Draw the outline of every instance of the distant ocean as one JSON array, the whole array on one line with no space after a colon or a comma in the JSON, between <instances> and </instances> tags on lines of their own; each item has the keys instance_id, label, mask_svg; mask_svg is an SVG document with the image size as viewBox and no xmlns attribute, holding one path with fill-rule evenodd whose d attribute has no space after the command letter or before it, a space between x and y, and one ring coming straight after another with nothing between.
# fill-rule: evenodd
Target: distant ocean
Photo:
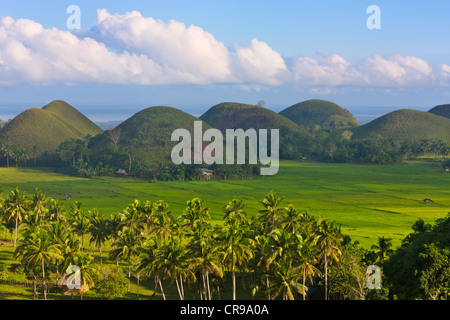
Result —
<instances>
[{"instance_id":1,"label":"distant ocean","mask_svg":"<svg viewBox=\"0 0 450 320\"><path fill-rule=\"evenodd\" d=\"M103 130L113 128L136 113L144 109L146 107L131 107L89 106L77 106L76 108L82 113L94 122L98 124ZM410 108L422 111L428 111L430 108L422 108L403 106L404 107L394 106L342 106L350 111L358 122L361 125L369 122L383 115L398 109ZM32 106L22 107L0 106L0 120L6 121L13 118L19 114ZM194 116L198 117L208 110L204 108L186 107L188 108L176 107ZM274 109L273 111L278 112L282 110Z\"/></svg>"}]
</instances>

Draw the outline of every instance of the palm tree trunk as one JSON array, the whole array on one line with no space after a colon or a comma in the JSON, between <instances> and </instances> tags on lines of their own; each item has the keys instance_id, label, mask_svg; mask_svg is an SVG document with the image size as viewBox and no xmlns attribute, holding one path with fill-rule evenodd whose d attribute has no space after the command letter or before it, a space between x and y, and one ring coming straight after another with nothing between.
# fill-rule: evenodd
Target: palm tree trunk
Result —
<instances>
[{"instance_id":1,"label":"palm tree trunk","mask_svg":"<svg viewBox=\"0 0 450 320\"><path fill-rule=\"evenodd\" d=\"M179 294L180 300L183 300L182 295L180 289L178 278L176 277L175 281L176 280L177 289Z\"/></svg>"},{"instance_id":2,"label":"palm tree trunk","mask_svg":"<svg viewBox=\"0 0 450 320\"><path fill-rule=\"evenodd\" d=\"M236 300L236 285L235 270L235 266L233 262L232 271L232 275L233 291L233 300Z\"/></svg>"},{"instance_id":3,"label":"palm tree trunk","mask_svg":"<svg viewBox=\"0 0 450 320\"><path fill-rule=\"evenodd\" d=\"M327 259L326 250L325 253L324 262L325 278L325 300L328 300L328 296L327 283Z\"/></svg>"},{"instance_id":4,"label":"palm tree trunk","mask_svg":"<svg viewBox=\"0 0 450 320\"><path fill-rule=\"evenodd\" d=\"M182 294L182 300L184 300L184 289L182 276L180 275L181 292Z\"/></svg>"},{"instance_id":5,"label":"palm tree trunk","mask_svg":"<svg viewBox=\"0 0 450 320\"><path fill-rule=\"evenodd\" d=\"M15 224L15 228L14 243L14 248L16 247L17 237L18 221L18 217L16 217Z\"/></svg>"},{"instance_id":6,"label":"palm tree trunk","mask_svg":"<svg viewBox=\"0 0 450 320\"><path fill-rule=\"evenodd\" d=\"M100 260L102 266L102 247L100 243L100 249L99 247L100 255Z\"/></svg>"},{"instance_id":7,"label":"palm tree trunk","mask_svg":"<svg viewBox=\"0 0 450 320\"><path fill-rule=\"evenodd\" d=\"M139 293L140 279L140 275L141 274L137 273L137 298L139 301Z\"/></svg>"},{"instance_id":8,"label":"palm tree trunk","mask_svg":"<svg viewBox=\"0 0 450 320\"><path fill-rule=\"evenodd\" d=\"M207 271L206 273L207 285L209 300L211 300L212 299L211 294L209 279L209 272Z\"/></svg>"},{"instance_id":9,"label":"palm tree trunk","mask_svg":"<svg viewBox=\"0 0 450 320\"><path fill-rule=\"evenodd\" d=\"M47 300L46 286L45 275L44 264L44 260L45 259L41 258L42 271L43 281L43 288L44 300Z\"/></svg>"},{"instance_id":10,"label":"palm tree trunk","mask_svg":"<svg viewBox=\"0 0 450 320\"><path fill-rule=\"evenodd\" d=\"M160 286L161 291L163 296L163 299L166 300L166 299L163 289L160 277L158 275L158 282Z\"/></svg>"},{"instance_id":11,"label":"palm tree trunk","mask_svg":"<svg viewBox=\"0 0 450 320\"><path fill-rule=\"evenodd\" d=\"M266 286L268 290L268 300L271 300L271 297L269 289L270 286L269 281L269 277L267 274L266 279Z\"/></svg>"},{"instance_id":12,"label":"palm tree trunk","mask_svg":"<svg viewBox=\"0 0 450 320\"><path fill-rule=\"evenodd\" d=\"M127 292L130 292L130 288L131 274L130 261L128 261L128 285Z\"/></svg>"},{"instance_id":13,"label":"palm tree trunk","mask_svg":"<svg viewBox=\"0 0 450 320\"><path fill-rule=\"evenodd\" d=\"M302 287L303 293L303 300L306 300L305 286L306 282L306 265L304 266L303 275L303 289Z\"/></svg>"}]
</instances>

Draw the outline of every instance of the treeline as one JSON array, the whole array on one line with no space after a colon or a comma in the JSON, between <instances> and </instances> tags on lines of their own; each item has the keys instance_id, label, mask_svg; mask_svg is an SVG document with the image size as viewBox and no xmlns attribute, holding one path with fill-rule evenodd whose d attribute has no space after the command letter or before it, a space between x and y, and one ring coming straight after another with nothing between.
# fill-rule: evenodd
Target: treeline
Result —
<instances>
[{"instance_id":1,"label":"treeline","mask_svg":"<svg viewBox=\"0 0 450 320\"><path fill-rule=\"evenodd\" d=\"M233 199L223 206L223 223L211 223L211 211L201 199L195 198L187 202L185 210L175 217L170 211L169 204L163 201L133 201L122 211L106 217L96 209L86 210L79 201L67 212L58 200L47 198L39 189L30 198L17 188L0 201L2 224L14 234L15 258L19 261L23 271L34 283L34 299L38 298L37 284L41 283L43 298L47 298L46 285L51 281L58 282L71 264L80 267L82 285L109 299L120 297L130 290L131 276L137 280L139 293L139 279L144 278L154 279L155 289L166 299L163 282L175 284L179 299L218 299L229 293L233 299L255 297L259 299L349 299L353 300L376 299L445 299L450 284L449 237L450 217L436 221L435 225L428 225L419 220L413 225L413 232L405 238L401 247L394 252L391 240L383 237L369 250L360 247L341 231L340 226L321 218L317 219L289 204L283 204L283 199L271 191L261 202L261 211L249 218L242 200ZM369 290L366 285L368 266L375 264L382 268L382 289ZM224 284L227 279L232 283L231 292L226 292ZM105 257L103 252L108 241L111 248ZM92 248L89 252L84 243L87 238ZM99 251L94 256L93 247Z\"/></svg>"}]
</instances>

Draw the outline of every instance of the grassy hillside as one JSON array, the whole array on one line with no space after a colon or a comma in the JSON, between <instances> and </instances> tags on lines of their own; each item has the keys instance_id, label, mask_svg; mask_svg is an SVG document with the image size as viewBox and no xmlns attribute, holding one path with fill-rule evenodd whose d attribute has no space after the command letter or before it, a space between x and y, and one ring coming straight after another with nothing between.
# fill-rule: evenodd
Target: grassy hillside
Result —
<instances>
[{"instance_id":1,"label":"grassy hillside","mask_svg":"<svg viewBox=\"0 0 450 320\"><path fill-rule=\"evenodd\" d=\"M60 100L56 100L45 106L43 110L50 112L56 117L70 129L80 137L84 137L89 134L93 136L103 132L98 126L85 116L73 107L65 102Z\"/></svg>"},{"instance_id":2,"label":"grassy hillside","mask_svg":"<svg viewBox=\"0 0 450 320\"><path fill-rule=\"evenodd\" d=\"M28 109L17 116L0 130L0 140L15 144L22 148L30 150L36 144L40 153L45 151L52 152L56 150L62 142L72 139L83 138L89 134L93 136L103 132L100 128L74 108L63 101L54 101L41 109L37 108L32 108Z\"/></svg>"},{"instance_id":3,"label":"grassy hillside","mask_svg":"<svg viewBox=\"0 0 450 320\"><path fill-rule=\"evenodd\" d=\"M428 111L428 112L450 119L450 104L446 104L444 105L440 105L433 108Z\"/></svg>"},{"instance_id":4,"label":"grassy hillside","mask_svg":"<svg viewBox=\"0 0 450 320\"><path fill-rule=\"evenodd\" d=\"M450 120L440 116L431 113L408 109L402 109L390 113L374 120L369 123L353 129L353 139L359 139L371 137L376 137L391 138L395 141L400 141L404 139L417 140L430 139L434 139L450 141Z\"/></svg>"},{"instance_id":5,"label":"grassy hillside","mask_svg":"<svg viewBox=\"0 0 450 320\"><path fill-rule=\"evenodd\" d=\"M0 141L6 141L18 145L23 148L31 150L33 145L37 145L40 152L47 151L53 151L57 149L61 142L74 138L78 138L79 137L54 115L42 109L36 108L30 108L20 114L16 117L0 131Z\"/></svg>"},{"instance_id":6,"label":"grassy hillside","mask_svg":"<svg viewBox=\"0 0 450 320\"><path fill-rule=\"evenodd\" d=\"M347 110L332 102L324 100L312 99L294 105L280 112L280 114L291 120L300 126L307 127L313 127L318 126L322 129L328 130L328 129L333 128L337 129L355 127L359 125L351 113Z\"/></svg>"},{"instance_id":7,"label":"grassy hillside","mask_svg":"<svg viewBox=\"0 0 450 320\"><path fill-rule=\"evenodd\" d=\"M246 130L252 128L257 129L280 129L280 157L286 159L298 159L302 154L306 154L309 143L311 142L309 134L303 129L287 118L275 112L260 106L227 102L216 105L211 108L199 118L209 124L213 127L223 131L226 129L242 129Z\"/></svg>"},{"instance_id":8,"label":"grassy hillside","mask_svg":"<svg viewBox=\"0 0 450 320\"><path fill-rule=\"evenodd\" d=\"M147 161L152 163L170 160L171 150L178 142L171 142L171 136L173 131L180 128L189 130L193 138L194 121L200 121L199 119L175 108L164 106L154 106L141 111L137 113L116 127L112 132L118 136L118 148L126 152L131 154L135 161ZM96 153L100 153L107 148L111 148L113 144L112 140L108 137L110 133L105 133L98 138L94 145L94 149ZM203 123L203 130L210 128L206 123Z\"/></svg>"}]
</instances>

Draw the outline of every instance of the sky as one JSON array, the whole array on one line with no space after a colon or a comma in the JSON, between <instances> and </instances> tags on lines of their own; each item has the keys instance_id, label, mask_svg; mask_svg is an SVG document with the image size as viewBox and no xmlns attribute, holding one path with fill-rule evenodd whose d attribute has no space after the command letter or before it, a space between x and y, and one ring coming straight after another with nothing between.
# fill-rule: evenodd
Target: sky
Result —
<instances>
[{"instance_id":1,"label":"sky","mask_svg":"<svg viewBox=\"0 0 450 320\"><path fill-rule=\"evenodd\" d=\"M440 104L450 103L450 2L442 0L425 1L383 0L253 1L179 0L151 1L1 0L0 12L0 116L10 106L42 106L53 100L62 99L76 107L105 107L105 115L111 107L141 108L157 105L169 105L194 114L203 112L215 104L227 101L255 104L264 99L267 108L278 111L302 101L313 98L329 100L348 108L359 106L382 108L388 106L416 108L426 110ZM79 20L73 20L75 11L66 12L71 4L79 7ZM379 6L379 17L366 10L372 5ZM368 29L367 20L379 22L379 29ZM73 29L68 22L80 22L79 28Z\"/></svg>"}]
</instances>

